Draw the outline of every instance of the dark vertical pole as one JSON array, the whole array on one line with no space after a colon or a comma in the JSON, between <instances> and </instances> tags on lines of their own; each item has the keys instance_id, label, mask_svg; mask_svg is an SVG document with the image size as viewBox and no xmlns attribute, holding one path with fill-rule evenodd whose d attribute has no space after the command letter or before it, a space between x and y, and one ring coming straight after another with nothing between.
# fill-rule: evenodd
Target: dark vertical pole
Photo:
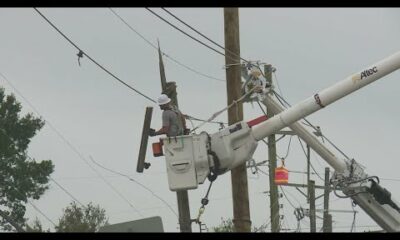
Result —
<instances>
[{"instance_id":1,"label":"dark vertical pole","mask_svg":"<svg viewBox=\"0 0 400 240\"><path fill-rule=\"evenodd\" d=\"M179 223L181 232L192 232L190 213L189 199L188 195L188 191L183 190L181 191L177 191L177 201L179 216ZM171 98L172 104L178 107L177 93L176 88L176 82L166 82L166 78L165 73L160 47L159 48L159 62L160 72L162 91L164 93L170 98Z\"/></svg>"},{"instance_id":2,"label":"dark vertical pole","mask_svg":"<svg viewBox=\"0 0 400 240\"><path fill-rule=\"evenodd\" d=\"M329 202L330 186L329 177L330 179L329 172L329 167L325 168L325 185L324 192L324 205L323 224L323 232L329 232L329 221L328 219L330 214L329 213Z\"/></svg>"},{"instance_id":3,"label":"dark vertical pole","mask_svg":"<svg viewBox=\"0 0 400 240\"><path fill-rule=\"evenodd\" d=\"M277 166L276 151L276 142L275 144L276 139L274 134L269 136L268 137L268 149L269 171L269 175L270 197L270 210L271 228L271 232L278 232L280 231L279 205L278 188L275 182L275 170ZM265 65L264 70L265 76L268 83L272 84L272 65ZM267 114L269 118L273 117L273 112L267 108Z\"/></svg>"},{"instance_id":4,"label":"dark vertical pole","mask_svg":"<svg viewBox=\"0 0 400 240\"><path fill-rule=\"evenodd\" d=\"M326 232L331 232L333 231L332 226L332 215L330 214L327 215L326 226Z\"/></svg>"},{"instance_id":5,"label":"dark vertical pole","mask_svg":"<svg viewBox=\"0 0 400 240\"><path fill-rule=\"evenodd\" d=\"M226 69L227 95L228 105L241 97L241 78L240 53L239 28L239 13L238 8L224 8L224 22L225 44L225 60L227 68ZM233 199L233 221L236 232L251 232L251 227L248 190L247 173L246 165L243 164L231 170L232 193ZM243 119L243 107L242 103L238 103L228 110L228 122L230 125Z\"/></svg>"},{"instance_id":6,"label":"dark vertical pole","mask_svg":"<svg viewBox=\"0 0 400 240\"><path fill-rule=\"evenodd\" d=\"M310 147L311 146L307 145L307 183L311 182L310 181ZM308 184L307 193L307 203L310 203L310 188Z\"/></svg>"},{"instance_id":7,"label":"dark vertical pole","mask_svg":"<svg viewBox=\"0 0 400 240\"><path fill-rule=\"evenodd\" d=\"M316 232L316 219L315 202L315 181L310 180L309 184L310 194L310 232Z\"/></svg>"}]
</instances>

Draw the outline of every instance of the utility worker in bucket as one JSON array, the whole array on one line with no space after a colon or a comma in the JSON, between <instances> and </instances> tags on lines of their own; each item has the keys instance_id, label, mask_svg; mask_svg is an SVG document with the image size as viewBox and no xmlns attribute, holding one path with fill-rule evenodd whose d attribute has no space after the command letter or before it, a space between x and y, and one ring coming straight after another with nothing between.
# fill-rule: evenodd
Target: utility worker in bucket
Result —
<instances>
[{"instance_id":1,"label":"utility worker in bucket","mask_svg":"<svg viewBox=\"0 0 400 240\"><path fill-rule=\"evenodd\" d=\"M184 115L175 107L171 103L171 99L165 94L161 94L157 100L158 104L163 111L162 116L162 128L157 131L151 128L148 136L155 136L165 134L169 137L172 137L189 134L189 129L186 128L186 121Z\"/></svg>"}]
</instances>

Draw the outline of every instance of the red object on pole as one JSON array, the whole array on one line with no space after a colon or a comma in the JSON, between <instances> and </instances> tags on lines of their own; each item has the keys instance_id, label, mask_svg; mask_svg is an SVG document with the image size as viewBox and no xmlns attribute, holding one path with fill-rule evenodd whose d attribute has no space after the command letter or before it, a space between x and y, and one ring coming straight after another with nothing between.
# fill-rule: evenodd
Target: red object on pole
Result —
<instances>
[{"instance_id":1,"label":"red object on pole","mask_svg":"<svg viewBox=\"0 0 400 240\"><path fill-rule=\"evenodd\" d=\"M279 167L278 166L275 170L275 184L278 185L283 185L288 184L288 170L283 166Z\"/></svg>"}]
</instances>

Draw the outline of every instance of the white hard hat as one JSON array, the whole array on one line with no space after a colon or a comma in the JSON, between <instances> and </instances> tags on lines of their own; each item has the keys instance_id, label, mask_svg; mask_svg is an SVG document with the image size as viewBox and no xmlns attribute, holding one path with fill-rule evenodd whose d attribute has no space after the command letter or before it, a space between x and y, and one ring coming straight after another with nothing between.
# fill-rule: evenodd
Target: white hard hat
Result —
<instances>
[{"instance_id":1,"label":"white hard hat","mask_svg":"<svg viewBox=\"0 0 400 240\"><path fill-rule=\"evenodd\" d=\"M157 100L158 104L159 105L163 105L168 103L172 100L165 94L161 94L158 98Z\"/></svg>"}]
</instances>

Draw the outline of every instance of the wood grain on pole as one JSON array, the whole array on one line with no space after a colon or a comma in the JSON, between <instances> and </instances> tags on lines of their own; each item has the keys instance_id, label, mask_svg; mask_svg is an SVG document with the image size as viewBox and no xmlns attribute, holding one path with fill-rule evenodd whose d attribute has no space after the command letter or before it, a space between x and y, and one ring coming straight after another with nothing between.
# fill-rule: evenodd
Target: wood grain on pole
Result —
<instances>
[{"instance_id":1,"label":"wood grain on pole","mask_svg":"<svg viewBox=\"0 0 400 240\"><path fill-rule=\"evenodd\" d=\"M226 67L227 104L230 105L235 100L241 98L241 82L240 55L239 26L239 12L238 8L224 8L224 22L225 44L225 61L227 68ZM247 175L247 169L245 164L243 164L231 170L232 193L233 199L233 218L234 227L236 232L250 232L251 230L250 212ZM238 103L228 110L228 122L230 125L239 121L243 120L243 107L242 103Z\"/></svg>"}]
</instances>

